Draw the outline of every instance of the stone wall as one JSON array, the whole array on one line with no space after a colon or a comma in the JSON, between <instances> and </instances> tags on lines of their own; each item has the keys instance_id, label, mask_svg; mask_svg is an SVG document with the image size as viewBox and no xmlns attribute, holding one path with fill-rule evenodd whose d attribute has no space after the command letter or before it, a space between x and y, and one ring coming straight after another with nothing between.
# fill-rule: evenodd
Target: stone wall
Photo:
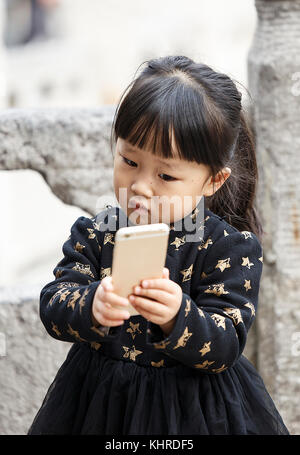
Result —
<instances>
[{"instance_id":1,"label":"stone wall","mask_svg":"<svg viewBox=\"0 0 300 455\"><path fill-rule=\"evenodd\" d=\"M105 106L97 109L10 109L0 112L0 170L32 169L40 173L57 197L67 204L78 206L90 213L95 214L97 210L97 203L99 196L113 193L112 171L113 159L109 144L112 119L115 108L111 106Z\"/></svg>"},{"instance_id":2,"label":"stone wall","mask_svg":"<svg viewBox=\"0 0 300 455\"><path fill-rule=\"evenodd\" d=\"M300 0L256 0L258 19L256 31L248 59L249 75L249 89L253 99L253 126L256 132L257 154L260 175L258 196L260 211L266 233L264 240L264 263L263 278L260 295L260 312L258 320L258 368L265 381L272 396L291 432L300 434L300 414L299 407L300 381L300 219L300 118L299 114L300 98L300 25Z\"/></svg>"},{"instance_id":3,"label":"stone wall","mask_svg":"<svg viewBox=\"0 0 300 455\"><path fill-rule=\"evenodd\" d=\"M38 299L28 296L24 299L25 289L14 289L10 292L7 288L6 292L9 297L8 302L3 293L0 300L0 334L2 334L2 351L0 345L0 435L21 435L26 433L43 399L45 394L59 367L63 361L70 347L70 343L58 342L49 336L40 321L38 306ZM32 294L36 296L37 292Z\"/></svg>"}]
</instances>

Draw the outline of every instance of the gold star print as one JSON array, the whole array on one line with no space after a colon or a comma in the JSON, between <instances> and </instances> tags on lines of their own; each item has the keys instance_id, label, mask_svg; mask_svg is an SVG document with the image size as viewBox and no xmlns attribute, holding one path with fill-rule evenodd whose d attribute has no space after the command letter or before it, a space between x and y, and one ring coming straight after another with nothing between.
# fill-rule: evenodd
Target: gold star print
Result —
<instances>
[{"instance_id":1,"label":"gold star print","mask_svg":"<svg viewBox=\"0 0 300 455\"><path fill-rule=\"evenodd\" d=\"M101 344L96 342L90 342L91 347L96 350L98 350L101 346Z\"/></svg>"},{"instance_id":2,"label":"gold star print","mask_svg":"<svg viewBox=\"0 0 300 455\"><path fill-rule=\"evenodd\" d=\"M208 216L202 221L201 222L198 230L204 231L205 227L206 227L205 225L205 221L206 221L211 217L209 216Z\"/></svg>"},{"instance_id":3,"label":"gold star print","mask_svg":"<svg viewBox=\"0 0 300 455\"><path fill-rule=\"evenodd\" d=\"M110 233L106 233L104 237L104 246L107 243L112 243L110 244L114 245L114 241L112 240L114 237L114 235Z\"/></svg>"},{"instance_id":4,"label":"gold star print","mask_svg":"<svg viewBox=\"0 0 300 455\"><path fill-rule=\"evenodd\" d=\"M193 264L190 265L192 266L188 267L190 268L184 269L183 270L179 272L184 275L182 281L183 282L190 280L193 272L192 269L193 271Z\"/></svg>"},{"instance_id":5,"label":"gold star print","mask_svg":"<svg viewBox=\"0 0 300 455\"><path fill-rule=\"evenodd\" d=\"M179 339L177 341L177 345L173 348L174 350L180 347L185 347L186 344L189 339L192 335L193 334L188 332L188 327L186 327L183 333Z\"/></svg>"},{"instance_id":6,"label":"gold star print","mask_svg":"<svg viewBox=\"0 0 300 455\"><path fill-rule=\"evenodd\" d=\"M202 347L199 351L201 354L201 356L203 356L209 352L211 351L210 344L211 346L211 341L207 342L205 342Z\"/></svg>"},{"instance_id":7,"label":"gold star print","mask_svg":"<svg viewBox=\"0 0 300 455\"><path fill-rule=\"evenodd\" d=\"M62 270L57 270L55 274L56 279L60 278L62 275Z\"/></svg>"},{"instance_id":8,"label":"gold star print","mask_svg":"<svg viewBox=\"0 0 300 455\"><path fill-rule=\"evenodd\" d=\"M69 329L67 331L70 335L74 336L78 341L86 341L85 339L81 338L78 331L72 329L72 328L69 323L68 325Z\"/></svg>"},{"instance_id":9,"label":"gold star print","mask_svg":"<svg viewBox=\"0 0 300 455\"><path fill-rule=\"evenodd\" d=\"M247 231L241 231L241 234L243 234L245 238L245 239L252 238L251 232Z\"/></svg>"},{"instance_id":10,"label":"gold star print","mask_svg":"<svg viewBox=\"0 0 300 455\"><path fill-rule=\"evenodd\" d=\"M207 278L208 275L204 272L203 271L200 278L203 279Z\"/></svg>"},{"instance_id":11,"label":"gold star print","mask_svg":"<svg viewBox=\"0 0 300 455\"><path fill-rule=\"evenodd\" d=\"M89 289L88 288L86 289L85 290L78 303L80 308L80 315L82 310L82 309L86 302L85 303L85 299L88 293L89 293Z\"/></svg>"},{"instance_id":12,"label":"gold star print","mask_svg":"<svg viewBox=\"0 0 300 455\"><path fill-rule=\"evenodd\" d=\"M130 333L132 337L133 340L137 334L137 333L141 334L142 333L140 329L139 328L140 323L134 324L130 321L129 320L130 327L125 331Z\"/></svg>"},{"instance_id":13,"label":"gold star print","mask_svg":"<svg viewBox=\"0 0 300 455\"><path fill-rule=\"evenodd\" d=\"M186 318L188 314L190 312L191 306L191 299L186 299L185 315Z\"/></svg>"},{"instance_id":14,"label":"gold star print","mask_svg":"<svg viewBox=\"0 0 300 455\"><path fill-rule=\"evenodd\" d=\"M203 292L207 293L211 293L214 294L218 296L220 296L224 294L229 294L229 292L224 290L224 283L218 283L220 284L209 285L208 289L207 289Z\"/></svg>"},{"instance_id":15,"label":"gold star print","mask_svg":"<svg viewBox=\"0 0 300 455\"><path fill-rule=\"evenodd\" d=\"M255 309L254 305L250 302L248 302L245 304L243 305L249 308L250 308L251 312L251 316L255 316Z\"/></svg>"},{"instance_id":16,"label":"gold star print","mask_svg":"<svg viewBox=\"0 0 300 455\"><path fill-rule=\"evenodd\" d=\"M90 268L90 265L87 265L77 262L76 261L76 265L72 267L72 270L74 270L86 275L88 275L94 278L94 276Z\"/></svg>"},{"instance_id":17,"label":"gold star print","mask_svg":"<svg viewBox=\"0 0 300 455\"><path fill-rule=\"evenodd\" d=\"M94 229L90 228L87 228L88 233L89 231L89 235L88 237L89 239L93 239L96 238L96 234L94 233Z\"/></svg>"},{"instance_id":18,"label":"gold star print","mask_svg":"<svg viewBox=\"0 0 300 455\"><path fill-rule=\"evenodd\" d=\"M51 306L56 297L61 296L61 295L64 291L65 290L61 289L57 291L56 291L54 295L51 298L48 303L49 306Z\"/></svg>"},{"instance_id":19,"label":"gold star print","mask_svg":"<svg viewBox=\"0 0 300 455\"><path fill-rule=\"evenodd\" d=\"M79 291L80 290L77 290L73 292L73 296L69 299L67 306L67 307L71 306L73 311L75 307L76 300L81 297L81 295Z\"/></svg>"},{"instance_id":20,"label":"gold star print","mask_svg":"<svg viewBox=\"0 0 300 455\"><path fill-rule=\"evenodd\" d=\"M185 234L184 236L180 238L176 237L175 236L175 240L171 243L170 244L170 245L174 245L176 246L175 251L178 251L179 247L180 246L185 244Z\"/></svg>"},{"instance_id":21,"label":"gold star print","mask_svg":"<svg viewBox=\"0 0 300 455\"><path fill-rule=\"evenodd\" d=\"M230 262L230 258L228 258L224 259L218 260L218 264L214 267L217 268L219 268L221 271L222 273L226 268L230 268L231 267L229 263Z\"/></svg>"},{"instance_id":22,"label":"gold star print","mask_svg":"<svg viewBox=\"0 0 300 455\"><path fill-rule=\"evenodd\" d=\"M209 316L211 316L211 317L214 321L217 326L217 327L221 327L225 330L226 330L225 319L225 317L215 313Z\"/></svg>"},{"instance_id":23,"label":"gold star print","mask_svg":"<svg viewBox=\"0 0 300 455\"><path fill-rule=\"evenodd\" d=\"M164 365L164 359L163 359L158 362L151 361L151 365L155 367L163 367Z\"/></svg>"},{"instance_id":24,"label":"gold star print","mask_svg":"<svg viewBox=\"0 0 300 455\"><path fill-rule=\"evenodd\" d=\"M76 245L75 246L75 250L81 253L83 253L83 248L85 248L85 246L80 244L81 243L77 241Z\"/></svg>"},{"instance_id":25,"label":"gold star print","mask_svg":"<svg viewBox=\"0 0 300 455\"><path fill-rule=\"evenodd\" d=\"M190 215L191 218L193 222L195 222L198 214L200 212L198 208L197 207L192 211L192 215Z\"/></svg>"},{"instance_id":26,"label":"gold star print","mask_svg":"<svg viewBox=\"0 0 300 455\"><path fill-rule=\"evenodd\" d=\"M249 270L251 267L251 266L255 265L249 261L249 257L242 257L242 266L246 266Z\"/></svg>"},{"instance_id":27,"label":"gold star print","mask_svg":"<svg viewBox=\"0 0 300 455\"><path fill-rule=\"evenodd\" d=\"M225 229L224 232L224 236L228 236L229 234Z\"/></svg>"},{"instance_id":28,"label":"gold star print","mask_svg":"<svg viewBox=\"0 0 300 455\"><path fill-rule=\"evenodd\" d=\"M124 358L128 358L129 356L130 360L131 360L135 361L137 356L141 354L142 352L143 351L136 350L134 345L133 344L133 349L131 349L125 346L122 346L125 351L125 354L123 356Z\"/></svg>"},{"instance_id":29,"label":"gold star print","mask_svg":"<svg viewBox=\"0 0 300 455\"><path fill-rule=\"evenodd\" d=\"M217 373L223 372L223 371L227 369L227 368L224 363L220 368L216 369L212 369L212 372Z\"/></svg>"},{"instance_id":30,"label":"gold star print","mask_svg":"<svg viewBox=\"0 0 300 455\"><path fill-rule=\"evenodd\" d=\"M203 241L198 247L198 250L207 249L210 244L213 244L213 242L210 236L203 245Z\"/></svg>"},{"instance_id":31,"label":"gold star print","mask_svg":"<svg viewBox=\"0 0 300 455\"><path fill-rule=\"evenodd\" d=\"M251 285L250 282L251 284L250 280L246 280L245 278L244 282L245 280L244 286L247 292L249 289L252 289Z\"/></svg>"},{"instance_id":32,"label":"gold star print","mask_svg":"<svg viewBox=\"0 0 300 455\"><path fill-rule=\"evenodd\" d=\"M198 308L198 311L200 316L205 318L205 316L203 310L200 308Z\"/></svg>"},{"instance_id":33,"label":"gold star print","mask_svg":"<svg viewBox=\"0 0 300 455\"><path fill-rule=\"evenodd\" d=\"M100 279L102 279L107 276L111 276L111 267L105 268L101 267L100 274Z\"/></svg>"},{"instance_id":34,"label":"gold star print","mask_svg":"<svg viewBox=\"0 0 300 455\"><path fill-rule=\"evenodd\" d=\"M59 303L61 303L61 302L66 300L66 298L70 293L71 295L71 292L67 290L65 290L60 296Z\"/></svg>"},{"instance_id":35,"label":"gold star print","mask_svg":"<svg viewBox=\"0 0 300 455\"><path fill-rule=\"evenodd\" d=\"M243 321L240 310L237 308L224 308L224 312L232 319L235 325L239 324L241 321L243 324Z\"/></svg>"},{"instance_id":36,"label":"gold star print","mask_svg":"<svg viewBox=\"0 0 300 455\"><path fill-rule=\"evenodd\" d=\"M71 282L62 282L57 285L57 288L65 288L63 289L74 287L80 286L80 284L79 283Z\"/></svg>"},{"instance_id":37,"label":"gold star print","mask_svg":"<svg viewBox=\"0 0 300 455\"><path fill-rule=\"evenodd\" d=\"M214 362L215 361L208 362L210 361L206 360L202 363L197 364L193 365L197 368L202 369L207 369L209 365L213 364Z\"/></svg>"},{"instance_id":38,"label":"gold star print","mask_svg":"<svg viewBox=\"0 0 300 455\"><path fill-rule=\"evenodd\" d=\"M263 264L263 256L262 256L258 258Z\"/></svg>"},{"instance_id":39,"label":"gold star print","mask_svg":"<svg viewBox=\"0 0 300 455\"><path fill-rule=\"evenodd\" d=\"M154 347L157 349L165 349L166 347L171 341L166 341L164 340L157 343L154 343Z\"/></svg>"},{"instance_id":40,"label":"gold star print","mask_svg":"<svg viewBox=\"0 0 300 455\"><path fill-rule=\"evenodd\" d=\"M52 330L59 336L61 336L61 333L58 329L57 325L56 325L51 321L52 326Z\"/></svg>"}]
</instances>

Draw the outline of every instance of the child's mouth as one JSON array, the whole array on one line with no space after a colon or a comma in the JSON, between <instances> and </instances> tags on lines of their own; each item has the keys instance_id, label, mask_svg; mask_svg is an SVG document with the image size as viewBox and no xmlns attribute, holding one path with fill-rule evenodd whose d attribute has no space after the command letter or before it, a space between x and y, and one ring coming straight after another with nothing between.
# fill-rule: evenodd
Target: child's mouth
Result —
<instances>
[{"instance_id":1,"label":"child's mouth","mask_svg":"<svg viewBox=\"0 0 300 455\"><path fill-rule=\"evenodd\" d=\"M139 207L138 205L134 210L134 212L142 214L146 214L148 211L147 209L142 206Z\"/></svg>"},{"instance_id":2,"label":"child's mouth","mask_svg":"<svg viewBox=\"0 0 300 455\"><path fill-rule=\"evenodd\" d=\"M148 210L141 202L132 200L134 201L129 201L128 207L131 208L133 208L135 212L142 213L147 213L148 211Z\"/></svg>"}]
</instances>

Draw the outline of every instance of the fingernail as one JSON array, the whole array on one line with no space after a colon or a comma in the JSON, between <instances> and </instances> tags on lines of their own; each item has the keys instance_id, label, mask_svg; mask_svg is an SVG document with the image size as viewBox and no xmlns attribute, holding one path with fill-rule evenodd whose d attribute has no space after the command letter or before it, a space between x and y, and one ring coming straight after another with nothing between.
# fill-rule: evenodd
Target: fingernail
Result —
<instances>
[{"instance_id":1,"label":"fingernail","mask_svg":"<svg viewBox=\"0 0 300 455\"><path fill-rule=\"evenodd\" d=\"M136 298L132 295L130 295L129 300L133 302L135 299Z\"/></svg>"},{"instance_id":2,"label":"fingernail","mask_svg":"<svg viewBox=\"0 0 300 455\"><path fill-rule=\"evenodd\" d=\"M138 293L139 293L141 289L138 285L135 289L135 292Z\"/></svg>"},{"instance_id":3,"label":"fingernail","mask_svg":"<svg viewBox=\"0 0 300 455\"><path fill-rule=\"evenodd\" d=\"M148 285L148 281L143 281L143 283L142 283L144 287L147 287Z\"/></svg>"}]
</instances>

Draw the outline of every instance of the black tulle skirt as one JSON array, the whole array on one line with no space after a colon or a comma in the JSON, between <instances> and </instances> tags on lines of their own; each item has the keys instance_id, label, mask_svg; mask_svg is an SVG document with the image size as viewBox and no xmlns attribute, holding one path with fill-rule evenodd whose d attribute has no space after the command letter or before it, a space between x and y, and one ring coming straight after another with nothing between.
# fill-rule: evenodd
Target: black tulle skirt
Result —
<instances>
[{"instance_id":1,"label":"black tulle skirt","mask_svg":"<svg viewBox=\"0 0 300 455\"><path fill-rule=\"evenodd\" d=\"M161 368L139 365L134 362L113 359L105 356L85 344L77 343L72 346L65 361L60 368L27 434L88 434L111 435L227 435L254 434L258 435L289 434L261 378L250 362L243 355L234 366L219 374L206 374L197 370L180 365L166 368Z\"/></svg>"}]
</instances>

